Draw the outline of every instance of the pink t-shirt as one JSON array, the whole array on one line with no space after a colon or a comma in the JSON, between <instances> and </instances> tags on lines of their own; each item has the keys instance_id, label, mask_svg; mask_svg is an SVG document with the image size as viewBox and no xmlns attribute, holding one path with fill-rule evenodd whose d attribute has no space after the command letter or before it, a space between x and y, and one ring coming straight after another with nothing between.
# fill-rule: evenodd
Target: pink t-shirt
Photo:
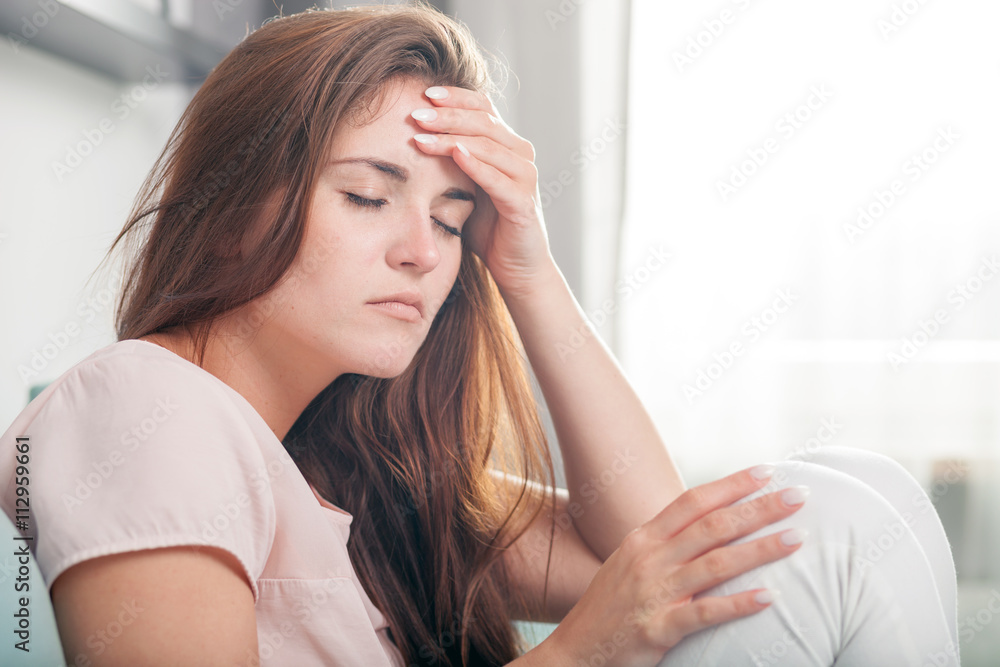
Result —
<instances>
[{"instance_id":1,"label":"pink t-shirt","mask_svg":"<svg viewBox=\"0 0 1000 667\"><path fill-rule=\"evenodd\" d=\"M388 636L386 619L368 598L349 559L347 548L352 516L319 497L262 418L240 394L208 372L160 346L141 340L122 340L97 351L60 376L23 410L0 440L0 506L13 521L15 517L15 437L28 436L30 507L27 535L35 537L31 545L47 587L66 569L90 558L135 550L182 545L208 545L228 550L241 562L254 595L261 665L318 665L400 666L404 660Z\"/></svg>"}]
</instances>

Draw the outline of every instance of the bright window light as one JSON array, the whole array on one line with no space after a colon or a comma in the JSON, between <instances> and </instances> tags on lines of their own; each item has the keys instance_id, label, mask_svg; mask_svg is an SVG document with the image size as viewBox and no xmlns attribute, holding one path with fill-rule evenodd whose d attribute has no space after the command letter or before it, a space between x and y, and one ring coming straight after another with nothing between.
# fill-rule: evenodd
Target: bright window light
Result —
<instances>
[{"instance_id":1,"label":"bright window light","mask_svg":"<svg viewBox=\"0 0 1000 667\"><path fill-rule=\"evenodd\" d=\"M1000 4L983 0L951 3L904 1L809 3L788 0L681 3L633 0L629 93L626 217L621 268L636 287L622 303L619 347L624 365L692 483L763 460L779 459L818 441L880 450L916 470L941 458L1000 459L1000 207L997 197L1000 176L1000 53L995 46ZM653 252L670 253L667 262L653 262Z\"/></svg>"}]
</instances>

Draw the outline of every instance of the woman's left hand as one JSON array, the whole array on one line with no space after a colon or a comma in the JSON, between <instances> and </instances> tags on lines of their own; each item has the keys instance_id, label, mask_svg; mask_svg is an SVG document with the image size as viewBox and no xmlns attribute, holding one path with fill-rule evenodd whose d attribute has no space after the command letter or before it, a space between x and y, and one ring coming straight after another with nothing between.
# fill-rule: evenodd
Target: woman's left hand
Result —
<instances>
[{"instance_id":1,"label":"woman's left hand","mask_svg":"<svg viewBox=\"0 0 1000 667\"><path fill-rule=\"evenodd\" d=\"M535 282L554 267L544 224L532 144L515 133L500 117L491 100L482 93L456 87L433 87L427 96L437 113L435 120L416 120L421 127L438 139L431 143L415 142L428 155L450 155L461 169L477 184L476 209L463 228L463 236L474 252L483 260L505 297L528 294Z\"/></svg>"}]
</instances>

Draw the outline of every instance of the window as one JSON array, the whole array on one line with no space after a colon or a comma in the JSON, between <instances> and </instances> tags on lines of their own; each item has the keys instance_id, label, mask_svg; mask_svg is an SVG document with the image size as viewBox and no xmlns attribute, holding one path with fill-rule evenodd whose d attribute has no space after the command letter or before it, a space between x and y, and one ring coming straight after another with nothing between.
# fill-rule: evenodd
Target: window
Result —
<instances>
[{"instance_id":1,"label":"window","mask_svg":"<svg viewBox=\"0 0 1000 667\"><path fill-rule=\"evenodd\" d=\"M830 442L873 449L897 458L918 475L937 459L994 460L1000 457L1000 239L996 195L1000 164L998 60L992 28L1000 17L1000 6L987 2L937 4L848 1L839 3L754 2L672 3L633 1L628 130L628 187L621 278L631 277L636 290L623 302L620 326L623 362L686 472L706 478L759 460L781 458L822 434ZM671 255L660 267L652 260L655 251Z\"/></svg>"}]
</instances>

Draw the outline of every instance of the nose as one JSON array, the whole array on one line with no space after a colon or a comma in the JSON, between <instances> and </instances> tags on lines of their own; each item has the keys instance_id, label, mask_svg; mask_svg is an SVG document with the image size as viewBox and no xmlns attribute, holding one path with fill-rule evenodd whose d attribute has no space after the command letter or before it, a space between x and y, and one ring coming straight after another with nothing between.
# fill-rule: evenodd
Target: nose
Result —
<instances>
[{"instance_id":1,"label":"nose","mask_svg":"<svg viewBox=\"0 0 1000 667\"><path fill-rule=\"evenodd\" d=\"M404 220L387 253L387 262L392 266L401 268L412 267L421 272L428 272L437 267L441 259L434 223L431 219L429 210L422 210L412 208L407 210Z\"/></svg>"}]
</instances>

